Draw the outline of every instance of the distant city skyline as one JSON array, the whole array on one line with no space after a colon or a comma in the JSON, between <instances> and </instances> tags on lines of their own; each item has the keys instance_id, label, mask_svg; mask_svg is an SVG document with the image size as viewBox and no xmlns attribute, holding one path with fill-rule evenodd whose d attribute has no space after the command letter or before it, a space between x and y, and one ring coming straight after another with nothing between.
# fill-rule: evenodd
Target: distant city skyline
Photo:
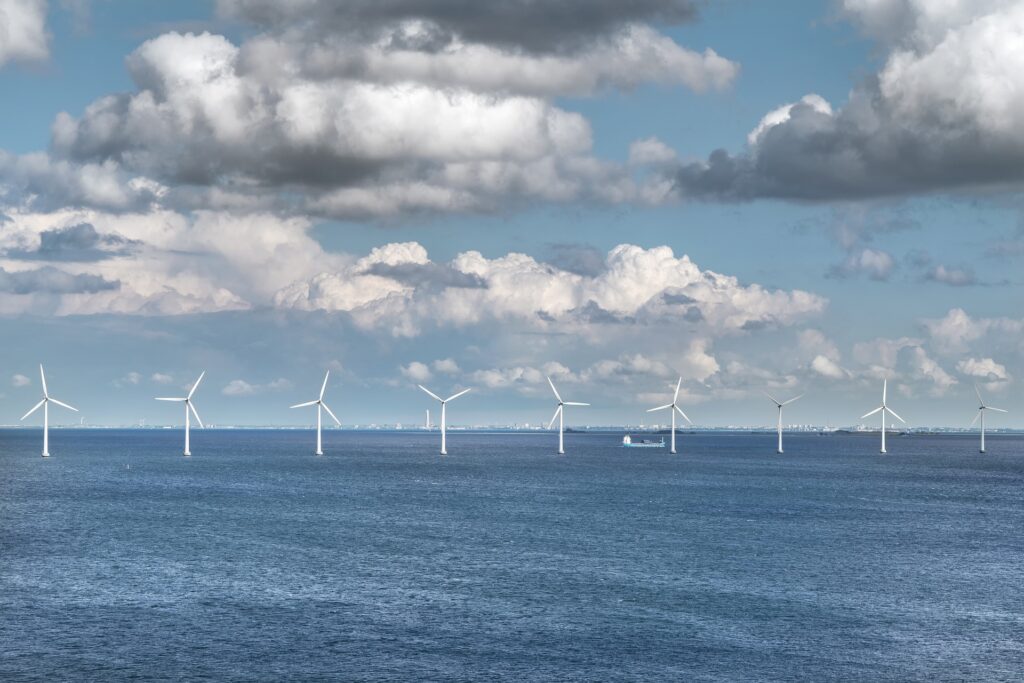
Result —
<instances>
[{"instance_id":1,"label":"distant city skyline","mask_svg":"<svg viewBox=\"0 0 1024 683\"><path fill-rule=\"evenodd\" d=\"M330 407L344 424L420 424L433 404L417 383L445 397L472 386L453 414L455 424L547 424L553 408L547 375L564 394L593 404L566 412L566 425L641 423L648 408L669 402L681 374L680 405L698 426L773 426L777 410L763 395L807 397L785 409L787 424L857 426L887 378L891 401L911 426L967 427L978 411L974 385L1008 414L989 414L985 429L1024 428L1024 403L1017 380L1024 372L1024 223L1020 195L1024 163L1024 56L1019 49L1024 10L1018 1L824 0L802 3L596 2L582 15L557 4L508 6L498 23L483 4L448 13L443 2L383 3L372 16L335 3L244 0L155 3L0 0L0 87L11 103L0 111L0 424L14 424L40 397L38 364L79 414L53 411L49 424L176 424L184 418L153 398L178 395L205 369L200 412L210 424L310 425L314 411L292 410L330 370Z\"/></svg>"}]
</instances>

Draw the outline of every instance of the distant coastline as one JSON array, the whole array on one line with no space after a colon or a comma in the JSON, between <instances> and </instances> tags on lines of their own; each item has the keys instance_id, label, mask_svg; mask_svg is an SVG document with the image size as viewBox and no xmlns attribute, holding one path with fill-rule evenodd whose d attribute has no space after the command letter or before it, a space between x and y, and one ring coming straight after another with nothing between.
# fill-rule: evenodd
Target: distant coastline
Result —
<instances>
[{"instance_id":1,"label":"distant coastline","mask_svg":"<svg viewBox=\"0 0 1024 683\"><path fill-rule=\"evenodd\" d=\"M669 429L631 426L601 425L595 426L566 428L566 434L670 434ZM880 434L878 428L808 426L784 429L788 434L814 434L824 436L859 436ZM181 424L149 425L50 425L50 430L116 430L153 431L181 429ZM551 430L535 427L493 426L449 426L449 432L528 434L549 435ZM382 426L355 425L339 427L323 427L324 431L378 433L437 433L437 428ZM677 430L677 434L705 434L709 433L738 434L775 434L775 427L766 426L742 427L730 426L726 427L692 427ZM927 427L887 430L889 435L977 435L977 428ZM226 425L208 424L205 430L274 431L303 431L315 429L315 425ZM986 428L986 435L1010 434L1015 435L1024 434L1024 429L1014 428ZM39 425L2 424L0 430L39 430Z\"/></svg>"}]
</instances>

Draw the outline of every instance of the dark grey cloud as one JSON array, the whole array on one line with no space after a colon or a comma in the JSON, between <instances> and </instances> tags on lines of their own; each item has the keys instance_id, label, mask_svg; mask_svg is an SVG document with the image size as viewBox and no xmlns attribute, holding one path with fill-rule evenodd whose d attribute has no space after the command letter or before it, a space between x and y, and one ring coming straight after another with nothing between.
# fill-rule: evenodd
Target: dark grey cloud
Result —
<instances>
[{"instance_id":1,"label":"dark grey cloud","mask_svg":"<svg viewBox=\"0 0 1024 683\"><path fill-rule=\"evenodd\" d=\"M0 268L0 292L23 295L36 293L59 294L94 293L101 291L120 289L120 282L107 280L101 276L89 274L72 274L50 266L45 266L34 270L10 272Z\"/></svg>"},{"instance_id":2,"label":"dark grey cloud","mask_svg":"<svg viewBox=\"0 0 1024 683\"><path fill-rule=\"evenodd\" d=\"M407 160L368 158L330 151L327 145L292 145L268 122L261 128L254 129L246 144L224 144L210 119L200 115L192 121L187 135L176 129L174 120L150 116L147 123L149 130L141 130L133 119L132 106L137 95L123 93L106 97L94 103L66 142L56 146L60 155L80 163L114 161L123 166L176 185L209 186L244 172L249 178L267 186L306 186L316 189L355 185L379 177L389 167L416 166ZM162 74L149 73L167 66L150 64L135 54L128 58L129 69L142 90L163 94ZM245 104L255 109L263 104L253 101ZM122 125L108 126L109 121L118 121Z\"/></svg>"},{"instance_id":3,"label":"dark grey cloud","mask_svg":"<svg viewBox=\"0 0 1024 683\"><path fill-rule=\"evenodd\" d=\"M52 124L49 152L18 156L0 153L0 189L12 200L43 210L85 206L117 211L141 211L157 205L178 210L268 211L360 220L432 213L497 211L532 200L630 202L647 198L647 181L662 185L661 177L637 181L622 164L597 163L588 118L562 107L557 99L657 83L701 92L728 88L740 66L714 52L689 50L659 28L694 18L695 0L590 0L477 2L473 0L294 0L220 0L220 13L253 24L261 32L234 40L215 33L167 32L144 42L124 60L135 87L96 99L77 114L61 112Z\"/></svg>"},{"instance_id":4,"label":"dark grey cloud","mask_svg":"<svg viewBox=\"0 0 1024 683\"><path fill-rule=\"evenodd\" d=\"M1024 71L1019 51L1022 22L1018 2L958 3L955 11L920 2L845 2L842 10L887 52L877 73L855 87L844 105L836 110L815 93L768 113L749 136L744 152L715 151L705 160L681 165L674 176L681 196L718 201L742 201L765 198L813 202L974 190L1018 191L1024 178L1024 135L1018 119L1024 93Z\"/></svg>"},{"instance_id":5,"label":"dark grey cloud","mask_svg":"<svg viewBox=\"0 0 1024 683\"><path fill-rule=\"evenodd\" d=\"M534 52L563 52L585 47L595 39L609 35L631 23L678 24L692 20L696 15L696 3L692 0L505 0L491 2L472 0L318 0L295 2L284 0L219 0L218 7L222 15L253 23L263 28L280 29L298 25L324 32L376 38L382 30L408 20L421 20L428 27L411 38L417 42L402 46L425 50L438 50L449 44L453 38ZM409 41L408 33L395 39Z\"/></svg>"},{"instance_id":6,"label":"dark grey cloud","mask_svg":"<svg viewBox=\"0 0 1024 683\"><path fill-rule=\"evenodd\" d=\"M894 117L877 95L862 94L863 104L874 107L869 112L844 110L832 116L801 103L794 106L789 121L767 129L753 150L734 155L722 149L714 151L706 161L682 165L675 174L676 187L683 197L721 201L744 201L765 198L811 201L852 200L1017 183L1024 179L1024 144L1004 145L987 138L982 131L971 127L922 130ZM873 120L871 128L861 119L867 115Z\"/></svg>"},{"instance_id":7,"label":"dark grey cloud","mask_svg":"<svg viewBox=\"0 0 1024 683\"><path fill-rule=\"evenodd\" d=\"M122 237L118 235L100 234L93 225L85 223L47 230L40 233L40 245L36 250L8 252L8 256L14 258L53 261L83 262L96 261L130 253L131 248L139 243Z\"/></svg>"},{"instance_id":8,"label":"dark grey cloud","mask_svg":"<svg viewBox=\"0 0 1024 683\"><path fill-rule=\"evenodd\" d=\"M166 34L142 45L127 60L138 91L105 97L91 104L79 120L62 113L54 123L50 156L14 157L0 152L0 185L6 184L41 208L87 205L133 210L156 203L183 209L278 210L351 217L435 211L484 210L524 193L536 193L535 166L543 161L554 177L569 172L573 160L588 154L589 130L586 120L543 101L491 96L465 91L451 93L426 85L382 91L369 84L349 81L311 87L299 95L263 73L241 72L237 59L238 48L221 36ZM580 188L602 188L616 173L593 171L599 177L580 177ZM203 67L179 74L179 62L193 59ZM490 179L485 183L471 166L487 164ZM383 120L387 134L363 135ZM319 120L312 110L332 111L330 121ZM510 132L504 124L513 115L522 123ZM226 91L232 93L227 104L218 101ZM138 176L154 180L135 183Z\"/></svg>"}]
</instances>

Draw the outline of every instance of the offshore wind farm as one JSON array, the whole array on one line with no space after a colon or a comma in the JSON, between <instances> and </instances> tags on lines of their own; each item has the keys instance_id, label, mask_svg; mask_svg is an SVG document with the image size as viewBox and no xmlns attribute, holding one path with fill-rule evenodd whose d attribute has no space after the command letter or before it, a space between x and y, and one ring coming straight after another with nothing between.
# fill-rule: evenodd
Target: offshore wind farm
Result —
<instances>
[{"instance_id":1,"label":"offshore wind farm","mask_svg":"<svg viewBox=\"0 0 1024 683\"><path fill-rule=\"evenodd\" d=\"M324 400L330 377L329 369L324 375L318 398L292 405L290 409L316 407L315 435L316 441L315 455L323 456L323 412L327 412L338 428L345 427ZM183 403L184 409L184 456L190 456L190 428L193 415L201 428L205 427L192 401L193 396L206 374L204 370L189 387L186 396L178 398L158 397L158 401ZM556 401L555 412L545 428L550 431L558 420L558 455L565 455L565 407L591 407L590 403L563 400L552 379L544 377ZM647 409L647 414L668 410L670 415L669 434L670 454L676 455L676 413L686 421L692 431L696 426L678 405L683 379L681 375L676 382L671 403ZM893 427L886 425L886 417L891 416L906 424L905 420L887 405L888 380L884 379L882 389L882 402L880 406L861 416L861 420L880 414L880 454L887 454L886 437ZM416 385L420 390L440 403L440 455L447 455L447 404L470 392L473 388L465 387L445 399L421 385ZM22 417L22 422L42 406L44 410L43 431L43 456L48 457L49 429L48 404L52 402L72 411L78 410L48 395L42 364L40 374L44 398ZM1003 414L1010 411L985 404L979 389L975 384L974 391L979 403L978 412L967 428L971 430L979 423L980 453L985 454L985 430L984 413L989 409ZM762 391L778 410L775 430L777 437L776 454L783 454L783 407L803 398L803 393L780 402L766 391ZM812 431L818 434L863 433L870 431L862 424L852 429L842 429L802 426L803 431ZM521 430L517 421L510 427L508 423L471 427L476 430L515 432ZM630 425L615 424L594 427L587 425L583 431L630 431ZM631 447L650 447L664 445L644 440L634 443L627 433L622 444ZM433 429L428 408L422 429L429 432ZM659 425L646 426L641 424L638 431L659 430ZM731 426L725 431L750 431L750 427ZM941 431L958 431L931 428L917 429L918 433ZM402 432L401 422L384 428ZM901 435L913 434L915 430L907 428ZM369 429L382 428L374 422ZM530 427L528 421L523 428L529 432ZM542 423L533 429L544 428ZM465 430L464 426L455 429Z\"/></svg>"}]
</instances>

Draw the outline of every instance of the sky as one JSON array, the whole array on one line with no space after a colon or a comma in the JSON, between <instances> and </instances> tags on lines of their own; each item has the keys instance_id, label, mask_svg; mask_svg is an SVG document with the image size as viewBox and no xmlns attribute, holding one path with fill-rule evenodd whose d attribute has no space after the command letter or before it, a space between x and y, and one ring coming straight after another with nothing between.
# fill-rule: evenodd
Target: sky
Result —
<instances>
[{"instance_id":1,"label":"sky","mask_svg":"<svg viewBox=\"0 0 1024 683\"><path fill-rule=\"evenodd\" d=\"M977 411L976 384L991 404L1011 411L988 420L991 426L1024 427L1018 378L1024 375L1024 226L1020 191L1024 170L1024 2L1004 0L825 0L783 4L746 0L577 0L483 3L466 0L222 0L145 3L111 0L0 0L0 330L0 424L13 424L40 398L39 363L44 363L51 394L82 412L51 411L54 424L177 424L178 410L152 398L180 394L205 370L195 405L212 424L309 424L315 414L287 406L314 398L329 369L328 403L345 424L420 423L431 402L417 383L445 396L472 387L449 411L453 424L542 424L556 407L545 377L551 377L565 399L594 404L567 412L567 425L654 422L645 409L667 402L681 376L680 404L699 426L764 425L775 419L766 391L780 399L807 395L787 409L787 423L853 425L879 403L883 378L889 381L890 405L913 426L967 426Z\"/></svg>"}]
</instances>

